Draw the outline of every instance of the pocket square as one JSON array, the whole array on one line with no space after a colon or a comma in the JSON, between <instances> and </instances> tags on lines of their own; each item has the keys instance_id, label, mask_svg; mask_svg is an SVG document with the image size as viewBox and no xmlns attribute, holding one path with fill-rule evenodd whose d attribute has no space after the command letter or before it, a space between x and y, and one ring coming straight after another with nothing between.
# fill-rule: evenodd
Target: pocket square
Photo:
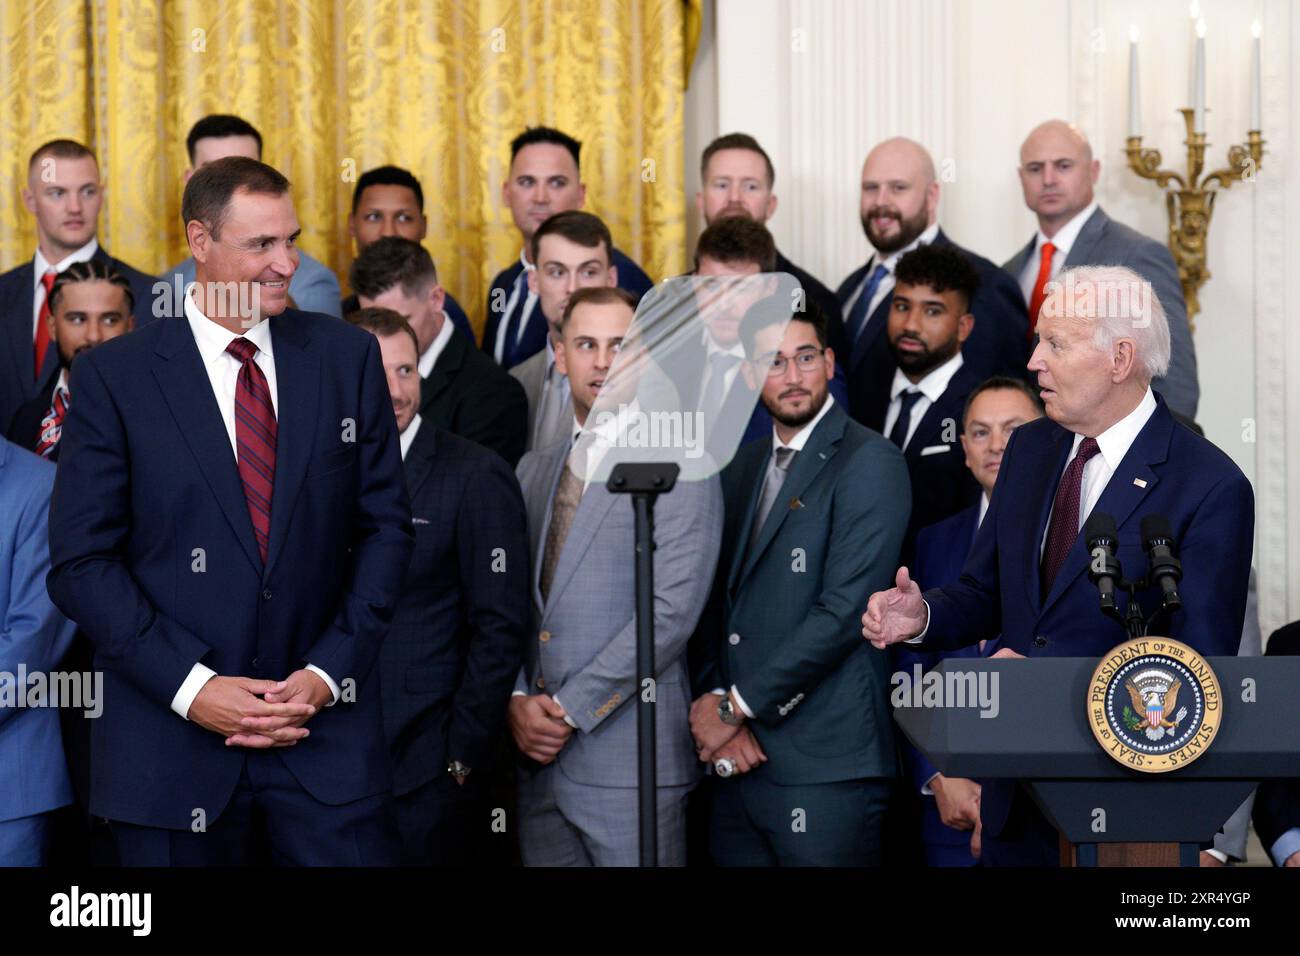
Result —
<instances>
[{"instance_id":1,"label":"pocket square","mask_svg":"<svg viewBox=\"0 0 1300 956\"><path fill-rule=\"evenodd\" d=\"M919 455L924 456L949 452L952 446L945 444L928 446L921 449Z\"/></svg>"},{"instance_id":2,"label":"pocket square","mask_svg":"<svg viewBox=\"0 0 1300 956\"><path fill-rule=\"evenodd\" d=\"M428 525L431 523L428 519L414 516L412 518L412 525Z\"/></svg>"}]
</instances>

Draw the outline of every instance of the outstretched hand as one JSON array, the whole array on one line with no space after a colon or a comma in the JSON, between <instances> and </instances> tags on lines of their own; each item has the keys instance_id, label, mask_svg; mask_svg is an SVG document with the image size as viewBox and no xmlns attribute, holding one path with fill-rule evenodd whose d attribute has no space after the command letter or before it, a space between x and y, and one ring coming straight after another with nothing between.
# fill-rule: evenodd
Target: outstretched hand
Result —
<instances>
[{"instance_id":1,"label":"outstretched hand","mask_svg":"<svg viewBox=\"0 0 1300 956\"><path fill-rule=\"evenodd\" d=\"M907 567L900 567L896 576L895 587L888 590L874 593L869 600L867 609L862 618L863 636L880 650L892 644L911 639L925 630L928 620L928 613L919 588L910 578Z\"/></svg>"}]
</instances>

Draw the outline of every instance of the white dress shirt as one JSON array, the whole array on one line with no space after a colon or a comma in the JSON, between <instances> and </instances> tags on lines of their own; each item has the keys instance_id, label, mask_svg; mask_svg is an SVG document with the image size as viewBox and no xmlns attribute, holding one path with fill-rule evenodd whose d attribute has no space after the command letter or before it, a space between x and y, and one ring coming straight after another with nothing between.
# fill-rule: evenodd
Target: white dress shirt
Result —
<instances>
[{"instance_id":1,"label":"white dress shirt","mask_svg":"<svg viewBox=\"0 0 1300 956\"><path fill-rule=\"evenodd\" d=\"M399 436L399 443L401 458L404 461L411 446L422 423L422 419L418 411L408 426Z\"/></svg>"},{"instance_id":2,"label":"white dress shirt","mask_svg":"<svg viewBox=\"0 0 1300 956\"><path fill-rule=\"evenodd\" d=\"M422 379L428 378L454 332L454 326L447 313L442 311L442 328L436 337L418 358L417 366L419 374Z\"/></svg>"},{"instance_id":3,"label":"white dress shirt","mask_svg":"<svg viewBox=\"0 0 1300 956\"><path fill-rule=\"evenodd\" d=\"M1026 303L1030 302L1041 263L1041 248L1049 240L1054 246L1054 250L1049 281L1056 278L1063 269L1065 261L1083 226L1099 206L1095 200L1065 224L1049 239L1040 228L1036 234L1034 248L1026 260L1019 281Z\"/></svg>"},{"instance_id":4,"label":"white dress shirt","mask_svg":"<svg viewBox=\"0 0 1300 956\"><path fill-rule=\"evenodd\" d=\"M815 417L805 425L787 442L783 442L777 432L775 422L773 426L773 444L774 450L783 447L798 452L803 450L815 429L830 410L834 402L833 396L828 392L824 404ZM754 715L739 692L737 687L734 683L730 689L740 710L749 719L753 719ZM722 697L726 692L721 688L715 688L712 692Z\"/></svg>"},{"instance_id":5,"label":"white dress shirt","mask_svg":"<svg viewBox=\"0 0 1300 956\"><path fill-rule=\"evenodd\" d=\"M879 252L874 252L860 285L852 294L845 306L843 314L847 320L854 310L857 300L865 289L877 264L883 264L889 273L881 280L874 293L867 312L868 316L872 315L886 297L891 294L894 286L894 271L898 261L906 254L921 246L931 244L938 235L939 226L936 222L927 227L911 244L882 258Z\"/></svg>"},{"instance_id":6,"label":"white dress shirt","mask_svg":"<svg viewBox=\"0 0 1300 956\"><path fill-rule=\"evenodd\" d=\"M224 349L239 336L204 316L190 294L184 296L184 310L230 439L236 462L238 457L235 417L235 399L238 376L242 363ZM273 408L278 413L278 397L269 322L263 320L243 333L242 337L254 343L259 348L253 360L266 378ZM202 688L217 672L200 662L195 664L172 699L171 709L186 720L194 699ZM307 669L318 675L327 685L332 695L331 705L338 700L341 692L336 682L320 668L307 664Z\"/></svg>"},{"instance_id":7,"label":"white dress shirt","mask_svg":"<svg viewBox=\"0 0 1300 956\"><path fill-rule=\"evenodd\" d=\"M1096 437L1099 452L1086 462L1081 481L1081 494L1077 528L1081 530L1088 516L1097 503L1114 473L1156 408L1156 402L1152 390L1148 387L1134 410ZM1040 561L1052 523L1050 510L1040 543ZM926 625L921 633L906 643L921 643L928 630L930 608L926 602ZM1065 466L1074 459L1084 436L1075 434L1070 455ZM1052 495L1057 492L1053 486Z\"/></svg>"},{"instance_id":8,"label":"white dress shirt","mask_svg":"<svg viewBox=\"0 0 1300 956\"><path fill-rule=\"evenodd\" d=\"M33 261L34 267L33 324L33 340L35 339L36 329L45 295L42 278L51 268L57 273L61 273L74 263L89 261L99 249L97 238L93 237L89 242L54 265L49 264L38 245Z\"/></svg>"},{"instance_id":9,"label":"white dress shirt","mask_svg":"<svg viewBox=\"0 0 1300 956\"><path fill-rule=\"evenodd\" d=\"M914 385L900 369L896 369L891 386L891 399L882 432L885 436L889 436L899 416L902 405L901 394L911 388L917 389L922 395L912 403L906 435L902 448L906 449L916 429L931 405L944 394L951 379L964 363L960 349L952 358L931 371L919 382Z\"/></svg>"}]
</instances>

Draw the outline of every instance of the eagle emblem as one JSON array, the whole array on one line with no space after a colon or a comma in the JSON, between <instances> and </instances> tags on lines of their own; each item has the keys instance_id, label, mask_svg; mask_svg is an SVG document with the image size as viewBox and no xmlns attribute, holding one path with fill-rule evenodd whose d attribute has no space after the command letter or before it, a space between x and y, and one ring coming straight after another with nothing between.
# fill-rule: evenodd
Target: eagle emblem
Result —
<instances>
[{"instance_id":1,"label":"eagle emblem","mask_svg":"<svg viewBox=\"0 0 1300 956\"><path fill-rule=\"evenodd\" d=\"M1123 720L1130 731L1137 732L1140 728L1149 740L1158 741L1168 733L1172 733L1187 714L1187 707L1182 707L1171 721L1165 717L1174 710L1182 683L1175 675L1162 669L1154 668L1142 672L1125 680L1125 686L1133 706L1124 708Z\"/></svg>"}]
</instances>

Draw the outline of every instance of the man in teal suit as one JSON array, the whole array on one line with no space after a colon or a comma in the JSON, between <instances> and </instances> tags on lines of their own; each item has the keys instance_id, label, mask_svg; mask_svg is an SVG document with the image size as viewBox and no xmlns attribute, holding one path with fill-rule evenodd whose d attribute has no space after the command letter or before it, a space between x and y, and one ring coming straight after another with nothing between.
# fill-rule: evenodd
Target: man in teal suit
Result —
<instances>
[{"instance_id":1,"label":"man in teal suit","mask_svg":"<svg viewBox=\"0 0 1300 956\"><path fill-rule=\"evenodd\" d=\"M701 759L712 763L717 773L710 816L709 850L717 865L875 865L880 863L883 819L896 763L888 698L888 663L861 653L856 607L889 577L907 525L911 503L907 466L895 445L852 420L827 390L836 363L819 309L797 312L785 328L751 309L741 326L747 360L741 368L755 386L762 376L762 400L774 420L772 441L749 442L722 473L725 514L723 546L710 603L698 629L691 727Z\"/></svg>"}]
</instances>

